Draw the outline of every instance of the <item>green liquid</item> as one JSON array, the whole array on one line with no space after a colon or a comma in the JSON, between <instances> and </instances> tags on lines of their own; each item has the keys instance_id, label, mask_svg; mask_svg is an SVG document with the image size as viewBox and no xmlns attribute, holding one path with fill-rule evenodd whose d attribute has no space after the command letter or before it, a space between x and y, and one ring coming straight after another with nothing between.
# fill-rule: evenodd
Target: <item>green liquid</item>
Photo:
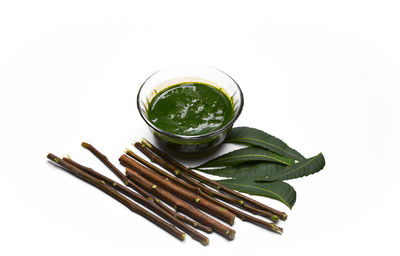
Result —
<instances>
[{"instance_id":1,"label":"green liquid","mask_svg":"<svg viewBox=\"0 0 400 256\"><path fill-rule=\"evenodd\" d=\"M196 135L205 134L217 130L225 125L232 119L234 112L231 100L227 96L224 92L210 85L194 82L175 85L167 88L160 92L153 98L148 107L148 118L155 126L170 133L181 135Z\"/></svg>"}]
</instances>

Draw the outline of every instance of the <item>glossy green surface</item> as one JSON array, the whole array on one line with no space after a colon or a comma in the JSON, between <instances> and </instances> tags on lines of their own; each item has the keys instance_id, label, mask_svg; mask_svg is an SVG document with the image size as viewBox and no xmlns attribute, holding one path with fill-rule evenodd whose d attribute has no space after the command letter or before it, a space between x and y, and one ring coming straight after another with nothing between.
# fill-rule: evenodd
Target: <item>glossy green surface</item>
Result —
<instances>
[{"instance_id":1,"label":"glossy green surface","mask_svg":"<svg viewBox=\"0 0 400 256\"><path fill-rule=\"evenodd\" d=\"M205 134L217 130L225 125L232 119L234 111L231 101L225 93L214 87L203 83L192 82L190 83L183 83L169 87L158 93L151 101L148 108L148 118L155 126L170 133L181 135L196 135Z\"/></svg>"}]
</instances>

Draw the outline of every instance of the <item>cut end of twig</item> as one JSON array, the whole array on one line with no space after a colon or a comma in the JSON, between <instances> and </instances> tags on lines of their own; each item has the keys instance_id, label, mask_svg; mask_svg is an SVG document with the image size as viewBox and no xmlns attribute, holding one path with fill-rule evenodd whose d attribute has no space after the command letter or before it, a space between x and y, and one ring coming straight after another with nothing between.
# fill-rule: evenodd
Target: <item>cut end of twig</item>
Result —
<instances>
[{"instance_id":1,"label":"cut end of twig","mask_svg":"<svg viewBox=\"0 0 400 256\"><path fill-rule=\"evenodd\" d=\"M156 198L155 200L158 204L160 201L160 200Z\"/></svg>"},{"instance_id":2,"label":"cut end of twig","mask_svg":"<svg viewBox=\"0 0 400 256\"><path fill-rule=\"evenodd\" d=\"M175 175L179 175L180 171L181 170L175 169L174 171Z\"/></svg>"},{"instance_id":3,"label":"cut end of twig","mask_svg":"<svg viewBox=\"0 0 400 256\"><path fill-rule=\"evenodd\" d=\"M240 200L238 201L240 205L243 205L244 203L244 201Z\"/></svg>"},{"instance_id":4,"label":"cut end of twig","mask_svg":"<svg viewBox=\"0 0 400 256\"><path fill-rule=\"evenodd\" d=\"M127 178L124 183L125 183L126 186L130 185L129 184L129 180Z\"/></svg>"},{"instance_id":5,"label":"cut end of twig","mask_svg":"<svg viewBox=\"0 0 400 256\"><path fill-rule=\"evenodd\" d=\"M199 225L197 224L199 223L195 222L193 223L194 227L197 227Z\"/></svg>"},{"instance_id":6,"label":"cut end of twig","mask_svg":"<svg viewBox=\"0 0 400 256\"><path fill-rule=\"evenodd\" d=\"M207 246L209 243L209 239L208 238L206 239L201 241L201 243L205 246Z\"/></svg>"},{"instance_id":7,"label":"cut end of twig","mask_svg":"<svg viewBox=\"0 0 400 256\"><path fill-rule=\"evenodd\" d=\"M279 217L277 215L273 215L270 217L272 221L277 222L279 221Z\"/></svg>"},{"instance_id":8,"label":"cut end of twig","mask_svg":"<svg viewBox=\"0 0 400 256\"><path fill-rule=\"evenodd\" d=\"M145 147L144 144L143 144L139 142L134 142L136 141L132 142L132 145L137 148L141 147L144 148Z\"/></svg>"},{"instance_id":9,"label":"cut end of twig","mask_svg":"<svg viewBox=\"0 0 400 256\"><path fill-rule=\"evenodd\" d=\"M229 237L229 240L233 240L235 237L235 233L237 233L233 230L232 229L230 233L229 231L228 239Z\"/></svg>"},{"instance_id":10,"label":"cut end of twig","mask_svg":"<svg viewBox=\"0 0 400 256\"><path fill-rule=\"evenodd\" d=\"M184 232L181 236L183 241L184 239L185 241L185 238L186 234Z\"/></svg>"},{"instance_id":11,"label":"cut end of twig","mask_svg":"<svg viewBox=\"0 0 400 256\"><path fill-rule=\"evenodd\" d=\"M141 143L142 141L142 145L144 145L151 149L152 147L152 145L144 138L142 138Z\"/></svg>"},{"instance_id":12,"label":"cut end of twig","mask_svg":"<svg viewBox=\"0 0 400 256\"><path fill-rule=\"evenodd\" d=\"M199 203L200 199L201 198L196 198L195 201L197 203Z\"/></svg>"},{"instance_id":13,"label":"cut end of twig","mask_svg":"<svg viewBox=\"0 0 400 256\"><path fill-rule=\"evenodd\" d=\"M152 187L152 189L156 189L157 187L157 185L155 183Z\"/></svg>"},{"instance_id":14,"label":"cut end of twig","mask_svg":"<svg viewBox=\"0 0 400 256\"><path fill-rule=\"evenodd\" d=\"M89 143L83 142L82 141L81 146L87 149L91 147L91 145Z\"/></svg>"},{"instance_id":15,"label":"cut end of twig","mask_svg":"<svg viewBox=\"0 0 400 256\"><path fill-rule=\"evenodd\" d=\"M126 148L124 152L129 155L130 154L134 153L133 152L133 151L127 148Z\"/></svg>"},{"instance_id":16,"label":"cut end of twig","mask_svg":"<svg viewBox=\"0 0 400 256\"><path fill-rule=\"evenodd\" d=\"M282 220L287 220L287 214L286 213L282 213L282 214L281 218L282 216Z\"/></svg>"},{"instance_id":17,"label":"cut end of twig","mask_svg":"<svg viewBox=\"0 0 400 256\"><path fill-rule=\"evenodd\" d=\"M281 234L283 233L283 229L279 227L274 224L271 224L271 229L276 232L276 233Z\"/></svg>"},{"instance_id":18,"label":"cut end of twig","mask_svg":"<svg viewBox=\"0 0 400 256\"><path fill-rule=\"evenodd\" d=\"M226 238L229 240L233 240L235 236L235 233L237 233L233 230L229 229L225 231Z\"/></svg>"}]
</instances>

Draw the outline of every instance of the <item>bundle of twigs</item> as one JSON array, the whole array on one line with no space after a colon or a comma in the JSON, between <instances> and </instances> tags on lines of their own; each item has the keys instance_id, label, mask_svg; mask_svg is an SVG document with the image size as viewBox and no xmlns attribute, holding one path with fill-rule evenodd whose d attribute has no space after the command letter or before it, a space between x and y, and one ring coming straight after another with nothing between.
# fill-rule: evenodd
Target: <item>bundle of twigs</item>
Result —
<instances>
[{"instance_id":1,"label":"bundle of twigs","mask_svg":"<svg viewBox=\"0 0 400 256\"><path fill-rule=\"evenodd\" d=\"M214 231L229 240L234 240L235 231L217 220L218 219L232 225L236 216L240 219L275 232L281 234L283 230L275 224L255 217L244 212L245 211L265 217L275 222L279 219L285 220L287 215L228 188L195 172L181 164L146 140L144 138L141 143L137 142L133 145L152 161L165 169L156 166L142 158L129 149L119 158L120 163L127 168L125 174L109 161L107 157L90 144L83 142L82 146L90 151L108 167L125 185L119 183L99 173L68 158L60 158L50 153L47 158L72 174L98 188L118 201L134 212L142 216L179 239L184 240L186 233L194 239L205 245L209 244L209 239L194 228L207 233Z\"/></svg>"}]
</instances>

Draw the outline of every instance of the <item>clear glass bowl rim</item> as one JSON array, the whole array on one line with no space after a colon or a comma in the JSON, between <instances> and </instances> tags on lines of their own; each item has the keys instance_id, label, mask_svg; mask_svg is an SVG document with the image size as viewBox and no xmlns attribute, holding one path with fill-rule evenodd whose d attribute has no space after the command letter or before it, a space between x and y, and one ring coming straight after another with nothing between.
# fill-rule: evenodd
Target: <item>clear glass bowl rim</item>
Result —
<instances>
[{"instance_id":1,"label":"clear glass bowl rim","mask_svg":"<svg viewBox=\"0 0 400 256\"><path fill-rule=\"evenodd\" d=\"M219 134L225 131L232 126L237 119L241 113L243 108L244 103L244 99L242 91L238 84L233 78L223 71L219 69L209 65L201 65L201 66L214 69L220 72L225 75L234 82L235 86L238 88L240 100L241 104L239 106L232 119L225 125L217 130L205 134L195 135L184 135L174 134L163 130L157 127L152 123L148 119L142 112L140 108L140 97L142 89L148 80L158 73L172 67L186 66L184 65L173 65L158 70L149 76L142 84L137 94L137 107L139 112L141 116L147 124L149 126L153 129L162 134L171 137L183 140L197 140L209 138Z\"/></svg>"}]
</instances>

